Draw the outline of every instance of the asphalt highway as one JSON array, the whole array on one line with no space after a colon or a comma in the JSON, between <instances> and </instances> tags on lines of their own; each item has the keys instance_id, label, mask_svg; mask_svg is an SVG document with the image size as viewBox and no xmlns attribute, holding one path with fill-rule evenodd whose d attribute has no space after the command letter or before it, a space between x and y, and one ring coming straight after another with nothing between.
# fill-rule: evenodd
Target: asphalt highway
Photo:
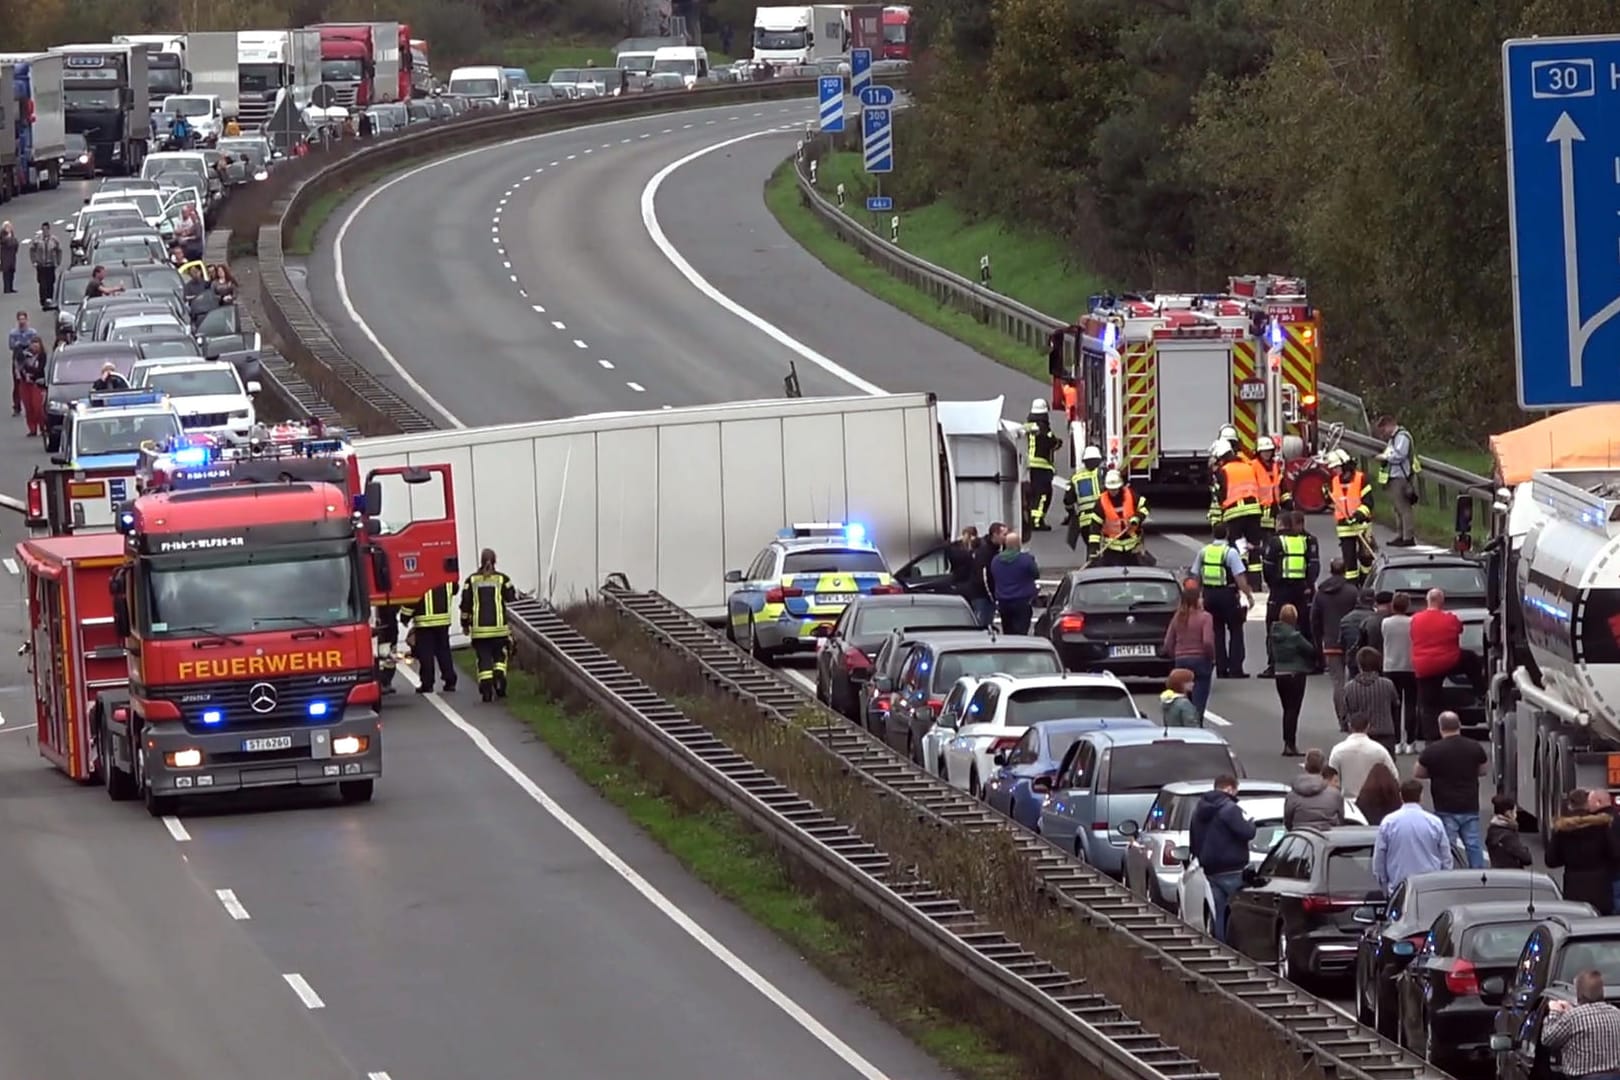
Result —
<instances>
[{"instance_id":1,"label":"asphalt highway","mask_svg":"<svg viewBox=\"0 0 1620 1080\"><path fill-rule=\"evenodd\" d=\"M744 914L719 899L541 747L518 723L463 691L438 700L403 692L387 700L387 768L372 805L344 808L326 791L187 804L163 822L66 780L37 755L29 662L16 654L27 624L12 546L24 537L20 519L5 517L0 575L14 582L0 597L0 866L5 867L8 962L0 976L0 1074L7 1077L152 1076L199 1080L225 1075L250 1080L406 1080L460 1076L515 1080L548 1075L750 1079L782 1070L814 1080L944 1078L939 1066ZM0 491L19 498L43 453L18 419L0 415ZM81 184L0 207L27 235L42 219L65 221L89 191ZM29 274L22 275L6 321L22 308L50 332Z\"/></svg>"}]
</instances>

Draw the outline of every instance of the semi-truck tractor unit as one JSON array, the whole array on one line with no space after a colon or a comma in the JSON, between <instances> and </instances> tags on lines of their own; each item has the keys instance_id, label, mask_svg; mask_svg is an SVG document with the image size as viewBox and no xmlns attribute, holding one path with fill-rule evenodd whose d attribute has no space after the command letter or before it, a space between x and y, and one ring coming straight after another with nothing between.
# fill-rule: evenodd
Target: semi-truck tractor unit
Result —
<instances>
[{"instance_id":1,"label":"semi-truck tractor unit","mask_svg":"<svg viewBox=\"0 0 1620 1080\"><path fill-rule=\"evenodd\" d=\"M433 91L433 78L430 66L429 49L428 41L422 39L409 39L409 63L410 95L414 98L423 98L431 96Z\"/></svg>"},{"instance_id":2,"label":"semi-truck tractor unit","mask_svg":"<svg viewBox=\"0 0 1620 1080\"><path fill-rule=\"evenodd\" d=\"M138 176L149 145L151 131L146 64L147 52L145 46L109 43L56 46L50 51L62 54L66 131L84 135L99 171Z\"/></svg>"},{"instance_id":3,"label":"semi-truck tractor unit","mask_svg":"<svg viewBox=\"0 0 1620 1080\"><path fill-rule=\"evenodd\" d=\"M301 113L311 102L314 89L321 81L321 42L317 30L241 31L237 34L238 121L243 131L262 131L284 152L305 131Z\"/></svg>"},{"instance_id":4,"label":"semi-truck tractor unit","mask_svg":"<svg viewBox=\"0 0 1620 1080\"><path fill-rule=\"evenodd\" d=\"M8 198L22 192L52 189L59 185L67 152L63 82L63 56L50 53L0 54L0 62L8 71L0 75L0 96L10 94L5 103L5 123L10 123L13 138L0 133L0 159L7 163L0 173L0 198Z\"/></svg>"},{"instance_id":5,"label":"semi-truck tractor unit","mask_svg":"<svg viewBox=\"0 0 1620 1080\"><path fill-rule=\"evenodd\" d=\"M149 108L154 111L160 109L164 99L172 95L191 92L191 81L185 65L186 44L184 35L152 34L114 35L114 43L143 46L147 52L147 80Z\"/></svg>"},{"instance_id":6,"label":"semi-truck tractor unit","mask_svg":"<svg viewBox=\"0 0 1620 1080\"><path fill-rule=\"evenodd\" d=\"M319 32L321 55L321 82L334 90L334 105L351 110L392 99L397 92L398 45L386 39L379 41L375 28L394 24L355 23L351 24L316 24L313 28Z\"/></svg>"}]
</instances>

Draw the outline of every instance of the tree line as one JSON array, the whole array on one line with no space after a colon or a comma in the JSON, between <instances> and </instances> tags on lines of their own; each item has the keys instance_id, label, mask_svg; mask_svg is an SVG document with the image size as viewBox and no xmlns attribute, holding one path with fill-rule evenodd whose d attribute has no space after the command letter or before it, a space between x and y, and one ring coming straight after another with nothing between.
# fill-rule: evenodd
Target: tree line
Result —
<instances>
[{"instance_id":1,"label":"tree line","mask_svg":"<svg viewBox=\"0 0 1620 1080\"><path fill-rule=\"evenodd\" d=\"M969 214L999 215L1063 238L1075 261L1129 288L1170 290L1215 288L1231 273L1275 272L1305 275L1324 318L1329 381L1361 391L1372 408L1396 411L1431 438L1475 438L1525 421L1516 406L1500 49L1505 38L1620 31L1620 7L1609 0L917 0L925 38L914 111L897 129L897 193L914 202L945 195Z\"/></svg>"}]
</instances>

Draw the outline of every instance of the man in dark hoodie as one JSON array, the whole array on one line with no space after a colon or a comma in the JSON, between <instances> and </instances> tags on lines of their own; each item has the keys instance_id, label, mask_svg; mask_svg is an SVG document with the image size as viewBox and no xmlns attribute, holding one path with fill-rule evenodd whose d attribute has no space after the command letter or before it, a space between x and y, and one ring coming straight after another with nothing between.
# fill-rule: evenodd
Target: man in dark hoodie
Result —
<instances>
[{"instance_id":1,"label":"man in dark hoodie","mask_svg":"<svg viewBox=\"0 0 1620 1080\"><path fill-rule=\"evenodd\" d=\"M1340 641L1340 629L1343 618L1354 609L1357 601L1357 588L1344 577L1345 566L1342 558L1333 558L1330 563L1328 577L1318 584L1310 610L1311 638L1321 650L1332 687L1334 706L1340 729L1344 731L1343 688L1346 677L1346 653Z\"/></svg>"},{"instance_id":2,"label":"man in dark hoodie","mask_svg":"<svg viewBox=\"0 0 1620 1080\"><path fill-rule=\"evenodd\" d=\"M1214 789L1201 797L1190 826L1189 841L1190 854L1203 866L1214 909L1214 934L1218 941L1226 942L1226 917L1230 899L1243 884L1243 870L1248 867L1250 857L1249 842L1255 837L1256 827L1243 812L1237 798L1238 780L1227 773L1214 779Z\"/></svg>"},{"instance_id":3,"label":"man in dark hoodie","mask_svg":"<svg viewBox=\"0 0 1620 1080\"><path fill-rule=\"evenodd\" d=\"M1325 829L1344 824L1344 802L1342 792L1328 782L1323 773L1326 763L1326 755L1319 749L1311 749L1306 753L1302 772L1292 783L1290 792L1285 796L1283 818L1285 829L1310 827Z\"/></svg>"},{"instance_id":4,"label":"man in dark hoodie","mask_svg":"<svg viewBox=\"0 0 1620 1080\"><path fill-rule=\"evenodd\" d=\"M990 577L1003 632L1012 635L1027 634L1031 625L1033 602L1038 593L1038 568L1034 555L1021 549L1021 537L1016 533L1005 533L1001 551L990 563Z\"/></svg>"},{"instance_id":5,"label":"man in dark hoodie","mask_svg":"<svg viewBox=\"0 0 1620 1080\"><path fill-rule=\"evenodd\" d=\"M986 536L980 539L973 552L973 570L976 580L982 583L983 600L969 600L981 626L990 627L995 614L993 583L990 576L990 566L1001 548L1007 529L1004 523L992 522Z\"/></svg>"}]
</instances>

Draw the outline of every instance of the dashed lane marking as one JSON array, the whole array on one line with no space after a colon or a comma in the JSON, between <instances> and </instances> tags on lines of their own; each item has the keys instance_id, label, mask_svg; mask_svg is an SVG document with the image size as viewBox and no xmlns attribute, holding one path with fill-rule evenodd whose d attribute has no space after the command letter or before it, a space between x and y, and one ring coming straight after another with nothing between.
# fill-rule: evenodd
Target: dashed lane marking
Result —
<instances>
[{"instance_id":1,"label":"dashed lane marking","mask_svg":"<svg viewBox=\"0 0 1620 1080\"><path fill-rule=\"evenodd\" d=\"M183 824L177 817L171 815L162 817L163 823L175 841L180 842L189 842L192 838Z\"/></svg>"},{"instance_id":2,"label":"dashed lane marking","mask_svg":"<svg viewBox=\"0 0 1620 1080\"><path fill-rule=\"evenodd\" d=\"M574 339L573 344L580 349L588 349L587 343L580 339Z\"/></svg>"},{"instance_id":3,"label":"dashed lane marking","mask_svg":"<svg viewBox=\"0 0 1620 1080\"><path fill-rule=\"evenodd\" d=\"M384 1071L374 1071L367 1074L367 1080L391 1080L390 1075Z\"/></svg>"},{"instance_id":4,"label":"dashed lane marking","mask_svg":"<svg viewBox=\"0 0 1620 1080\"><path fill-rule=\"evenodd\" d=\"M7 573L15 576L20 573L19 564L12 558L7 557L0 561L4 566Z\"/></svg>"},{"instance_id":5,"label":"dashed lane marking","mask_svg":"<svg viewBox=\"0 0 1620 1080\"><path fill-rule=\"evenodd\" d=\"M237 921L245 921L251 918L250 914L231 889L215 889L216 896L233 919Z\"/></svg>"},{"instance_id":6,"label":"dashed lane marking","mask_svg":"<svg viewBox=\"0 0 1620 1080\"><path fill-rule=\"evenodd\" d=\"M636 392L641 393L645 393L645 387L638 383L633 381L626 382L628 388Z\"/></svg>"},{"instance_id":7,"label":"dashed lane marking","mask_svg":"<svg viewBox=\"0 0 1620 1080\"><path fill-rule=\"evenodd\" d=\"M306 1007L312 1010L325 1008L325 1003L308 982L302 974L296 973L283 973L283 978Z\"/></svg>"},{"instance_id":8,"label":"dashed lane marking","mask_svg":"<svg viewBox=\"0 0 1620 1080\"><path fill-rule=\"evenodd\" d=\"M552 320L552 326L558 330L565 330L566 326L564 322L557 320Z\"/></svg>"},{"instance_id":9,"label":"dashed lane marking","mask_svg":"<svg viewBox=\"0 0 1620 1080\"><path fill-rule=\"evenodd\" d=\"M613 370L615 366L611 361L604 359L599 359L598 362L601 367L606 370Z\"/></svg>"},{"instance_id":10,"label":"dashed lane marking","mask_svg":"<svg viewBox=\"0 0 1620 1080\"><path fill-rule=\"evenodd\" d=\"M536 313L544 314L546 312L546 308L542 305L536 304L532 305L533 309Z\"/></svg>"}]
</instances>

